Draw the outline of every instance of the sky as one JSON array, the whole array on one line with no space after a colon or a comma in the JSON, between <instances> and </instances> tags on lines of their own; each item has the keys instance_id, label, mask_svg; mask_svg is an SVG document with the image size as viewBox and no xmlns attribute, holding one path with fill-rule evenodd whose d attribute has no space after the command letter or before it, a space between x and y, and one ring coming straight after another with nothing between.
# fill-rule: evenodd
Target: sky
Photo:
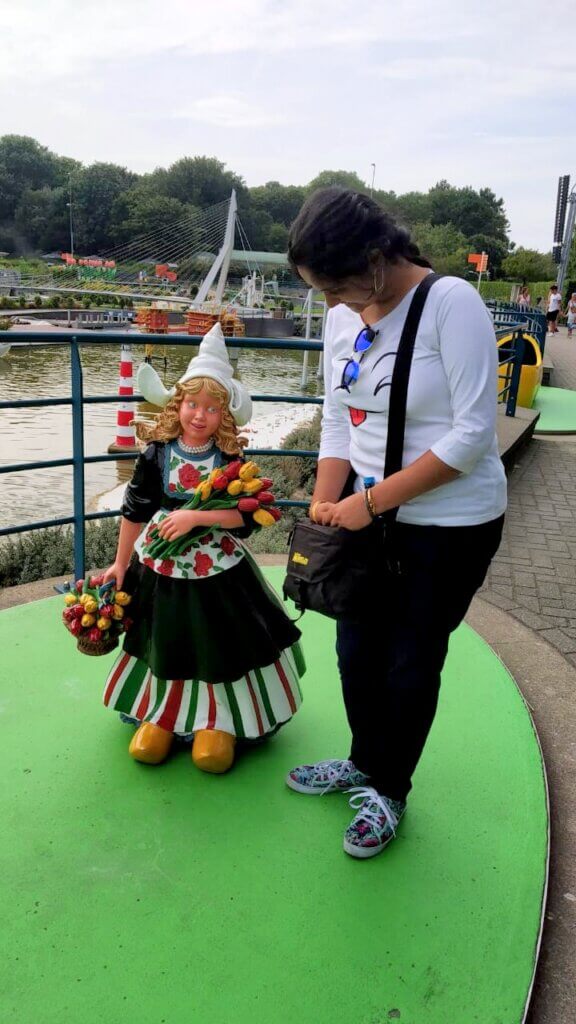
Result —
<instances>
[{"instance_id":1,"label":"sky","mask_svg":"<svg viewBox=\"0 0 576 1024\"><path fill-rule=\"evenodd\" d=\"M374 187L397 192L426 191L442 178L457 186L488 187L504 200L514 243L544 251L551 249L558 177L568 173L576 186L576 133L573 125L576 94L576 61L573 43L574 0L504 0L467 3L457 0L261 0L171 0L163 5L156 0L0 0L0 134L30 135L56 152L86 162L111 161L141 173L171 163L183 156L214 155L252 187L273 180L286 184L305 184L323 169L354 171L370 184L375 163Z\"/></svg>"}]
</instances>

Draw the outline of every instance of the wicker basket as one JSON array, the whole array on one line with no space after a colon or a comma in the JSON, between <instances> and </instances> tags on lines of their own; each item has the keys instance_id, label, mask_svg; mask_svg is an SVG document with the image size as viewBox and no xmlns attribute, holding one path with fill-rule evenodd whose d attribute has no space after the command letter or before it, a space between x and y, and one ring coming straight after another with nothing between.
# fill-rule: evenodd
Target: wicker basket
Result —
<instances>
[{"instance_id":1,"label":"wicker basket","mask_svg":"<svg viewBox=\"0 0 576 1024\"><path fill-rule=\"evenodd\" d=\"M77 638L77 648L81 653L92 656L98 656L107 654L118 646L119 642L119 635L106 635L98 641L90 641L87 636L81 636Z\"/></svg>"}]
</instances>

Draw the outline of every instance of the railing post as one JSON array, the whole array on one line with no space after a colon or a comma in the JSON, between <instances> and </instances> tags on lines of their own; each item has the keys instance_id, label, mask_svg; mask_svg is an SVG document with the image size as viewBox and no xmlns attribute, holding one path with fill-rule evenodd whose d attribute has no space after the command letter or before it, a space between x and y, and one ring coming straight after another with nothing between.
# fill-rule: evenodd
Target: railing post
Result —
<instances>
[{"instance_id":1,"label":"railing post","mask_svg":"<svg viewBox=\"0 0 576 1024\"><path fill-rule=\"evenodd\" d=\"M513 341L514 347L514 357L506 407L506 416L515 416L517 398L520 382L520 377L523 360L524 350L525 344L522 329L519 329L515 332Z\"/></svg>"},{"instance_id":2,"label":"railing post","mask_svg":"<svg viewBox=\"0 0 576 1024\"><path fill-rule=\"evenodd\" d=\"M77 339L74 335L71 340L71 373L72 395L73 485L73 500L74 532L73 536L74 566L75 579L84 579L85 567L85 499L84 460L83 390L82 367Z\"/></svg>"},{"instance_id":3,"label":"railing post","mask_svg":"<svg viewBox=\"0 0 576 1024\"><path fill-rule=\"evenodd\" d=\"M311 326L313 299L313 289L309 289L308 295L306 300L307 304L306 321L305 337L306 341L309 341L311 336ZM308 372L309 352L307 349L303 355L303 360L301 382L301 387L304 388L308 385Z\"/></svg>"}]
</instances>

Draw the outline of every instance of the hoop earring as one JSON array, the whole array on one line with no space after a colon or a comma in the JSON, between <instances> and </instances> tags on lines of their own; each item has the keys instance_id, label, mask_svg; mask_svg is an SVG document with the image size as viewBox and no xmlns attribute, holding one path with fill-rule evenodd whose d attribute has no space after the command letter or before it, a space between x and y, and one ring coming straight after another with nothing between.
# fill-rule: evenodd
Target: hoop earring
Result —
<instances>
[{"instance_id":1,"label":"hoop earring","mask_svg":"<svg viewBox=\"0 0 576 1024\"><path fill-rule=\"evenodd\" d=\"M382 290L384 283L384 272L382 267L379 268L380 274L380 281L377 285L376 278L376 270L374 270L373 275L373 292L376 294Z\"/></svg>"}]
</instances>

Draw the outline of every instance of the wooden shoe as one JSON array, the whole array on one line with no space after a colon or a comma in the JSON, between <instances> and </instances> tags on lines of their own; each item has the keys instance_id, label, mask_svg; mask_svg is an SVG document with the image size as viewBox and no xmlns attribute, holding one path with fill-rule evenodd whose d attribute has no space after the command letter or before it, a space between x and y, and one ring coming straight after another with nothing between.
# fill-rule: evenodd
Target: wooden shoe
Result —
<instances>
[{"instance_id":1,"label":"wooden shoe","mask_svg":"<svg viewBox=\"0 0 576 1024\"><path fill-rule=\"evenodd\" d=\"M223 773L229 770L234 762L236 736L220 730L207 730L199 730L194 737L192 748L192 761L200 770L211 773Z\"/></svg>"},{"instance_id":2,"label":"wooden shoe","mask_svg":"<svg viewBox=\"0 0 576 1024\"><path fill-rule=\"evenodd\" d=\"M131 741L129 748L130 755L137 761L148 764L158 764L164 761L169 753L173 738L172 733L150 722L144 722L137 729Z\"/></svg>"}]
</instances>

